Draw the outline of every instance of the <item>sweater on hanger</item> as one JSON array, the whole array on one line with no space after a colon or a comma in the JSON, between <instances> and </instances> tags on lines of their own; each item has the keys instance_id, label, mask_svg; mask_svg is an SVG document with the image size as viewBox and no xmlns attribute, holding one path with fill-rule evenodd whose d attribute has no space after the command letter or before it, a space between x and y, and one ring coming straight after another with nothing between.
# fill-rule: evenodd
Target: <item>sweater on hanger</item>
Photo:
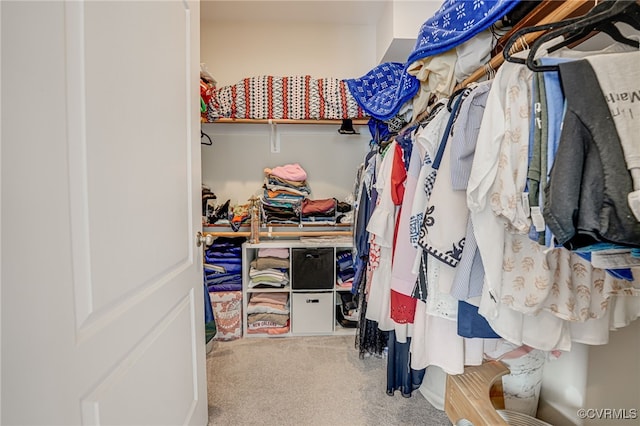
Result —
<instances>
[{"instance_id":1,"label":"sweater on hanger","mask_svg":"<svg viewBox=\"0 0 640 426\"><path fill-rule=\"evenodd\" d=\"M550 174L549 185L545 188L546 196L544 218L559 243L571 250L601 241L640 247L640 224L633 215L627 203L627 196L633 189L631 175L627 169L619 137L608 107L599 87L597 78L593 69L585 59L559 65L567 106L560 142Z\"/></svg>"}]
</instances>

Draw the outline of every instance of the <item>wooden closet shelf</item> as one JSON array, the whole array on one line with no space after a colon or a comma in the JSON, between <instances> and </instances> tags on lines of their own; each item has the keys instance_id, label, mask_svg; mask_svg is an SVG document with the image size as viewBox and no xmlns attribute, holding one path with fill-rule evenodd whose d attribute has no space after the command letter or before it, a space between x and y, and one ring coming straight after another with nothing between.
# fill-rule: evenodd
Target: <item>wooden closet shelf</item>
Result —
<instances>
[{"instance_id":1,"label":"wooden closet shelf","mask_svg":"<svg viewBox=\"0 0 640 426\"><path fill-rule=\"evenodd\" d=\"M265 231L260 231L259 236L264 238L279 237L311 237L334 236L342 236L349 237L353 236L353 231L348 231L271 231L273 232ZM214 237L250 237L251 232L245 231L240 231L236 232L232 231L204 231L203 235L210 235Z\"/></svg>"},{"instance_id":2,"label":"wooden closet shelf","mask_svg":"<svg viewBox=\"0 0 640 426\"><path fill-rule=\"evenodd\" d=\"M329 125L340 125L343 121L340 119L243 119L221 118L212 122L205 122L201 124L225 123L230 124L293 124L297 125L304 124ZM368 122L368 118L361 118L359 119L352 119L352 123L355 125L366 125Z\"/></svg>"},{"instance_id":3,"label":"wooden closet shelf","mask_svg":"<svg viewBox=\"0 0 640 426\"><path fill-rule=\"evenodd\" d=\"M304 223L302 227L305 228L349 228L354 225L350 223L338 223L334 224L316 223L318 224L310 223ZM300 224L288 223L274 224L270 224L266 223L261 225L261 230L268 227L277 228L300 228ZM226 224L208 224L202 226L205 228L223 228L230 229L230 226ZM245 230L250 228L250 224L242 224L240 230Z\"/></svg>"}]
</instances>

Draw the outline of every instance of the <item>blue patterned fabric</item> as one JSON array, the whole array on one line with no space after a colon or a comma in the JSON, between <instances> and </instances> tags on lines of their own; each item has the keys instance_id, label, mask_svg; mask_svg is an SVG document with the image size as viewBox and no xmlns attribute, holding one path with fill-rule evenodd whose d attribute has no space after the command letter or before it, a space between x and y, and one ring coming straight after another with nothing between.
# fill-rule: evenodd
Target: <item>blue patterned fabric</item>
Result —
<instances>
[{"instance_id":1,"label":"blue patterned fabric","mask_svg":"<svg viewBox=\"0 0 640 426\"><path fill-rule=\"evenodd\" d=\"M418 34L415 46L406 63L389 62L378 65L363 77L345 80L351 94L366 114L378 120L385 121L397 115L402 106L417 94L420 84L417 78L407 73L407 68L415 61L447 51L470 39L490 26L516 6L519 0L446 0L438 11L422 25Z\"/></svg>"},{"instance_id":2,"label":"blue patterned fabric","mask_svg":"<svg viewBox=\"0 0 640 426\"><path fill-rule=\"evenodd\" d=\"M501 18L518 4L518 0L468 0L464 1L456 0L447 0L435 14L422 25L419 31L415 46L407 61L408 65L420 59L447 51L470 39L477 34L488 28L495 22Z\"/></svg>"},{"instance_id":3,"label":"blue patterned fabric","mask_svg":"<svg viewBox=\"0 0 640 426\"><path fill-rule=\"evenodd\" d=\"M385 122L372 117L368 120L368 126L370 133L372 137L372 143L378 144L383 141L388 139L391 133L388 126Z\"/></svg>"},{"instance_id":4,"label":"blue patterned fabric","mask_svg":"<svg viewBox=\"0 0 640 426\"><path fill-rule=\"evenodd\" d=\"M406 72L404 64L393 62L388 62L379 65L374 68L363 77L345 80L351 94L366 114L379 120L385 121L395 116L402 105L413 97L419 91L420 83L417 79Z\"/></svg>"}]
</instances>

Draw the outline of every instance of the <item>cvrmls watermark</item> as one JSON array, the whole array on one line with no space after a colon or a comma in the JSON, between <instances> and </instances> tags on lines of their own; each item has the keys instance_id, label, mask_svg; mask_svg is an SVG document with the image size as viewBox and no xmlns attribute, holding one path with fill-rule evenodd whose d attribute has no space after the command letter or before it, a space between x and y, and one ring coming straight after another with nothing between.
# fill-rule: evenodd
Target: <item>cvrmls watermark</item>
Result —
<instances>
[{"instance_id":1,"label":"cvrmls watermark","mask_svg":"<svg viewBox=\"0 0 640 426\"><path fill-rule=\"evenodd\" d=\"M587 409L578 409L577 414L580 419L615 420L633 420L638 419L638 409L634 408L630 409L622 408L617 409L611 408L589 408Z\"/></svg>"}]
</instances>

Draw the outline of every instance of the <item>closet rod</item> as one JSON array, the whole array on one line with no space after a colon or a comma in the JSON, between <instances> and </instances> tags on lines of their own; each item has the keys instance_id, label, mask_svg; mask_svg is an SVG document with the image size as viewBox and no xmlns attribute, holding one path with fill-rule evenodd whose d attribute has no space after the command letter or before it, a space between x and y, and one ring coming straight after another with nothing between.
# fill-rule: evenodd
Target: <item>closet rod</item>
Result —
<instances>
[{"instance_id":1,"label":"closet rod","mask_svg":"<svg viewBox=\"0 0 640 426\"><path fill-rule=\"evenodd\" d=\"M566 0L558 7L539 21L531 24L531 26L551 23L556 22L575 16L576 12L582 10L586 5L589 9L595 5L595 0ZM481 78L486 75L488 71L496 71L504 62L504 56L501 52L491 58L489 62L475 71L466 79L461 83L456 86L455 90L465 87L471 83L477 81ZM525 34L514 44L510 52L512 54L524 50L539 37L545 32L543 30L538 32Z\"/></svg>"},{"instance_id":2,"label":"closet rod","mask_svg":"<svg viewBox=\"0 0 640 426\"><path fill-rule=\"evenodd\" d=\"M288 232L276 231L272 232L264 231L259 231L259 237L307 237L338 236L342 236L353 237L353 231L328 231L324 232L310 231L296 231ZM249 237L252 233L249 231L240 231L236 232L230 231L221 231L219 232L203 232L204 235L210 235L214 237Z\"/></svg>"},{"instance_id":3,"label":"closet rod","mask_svg":"<svg viewBox=\"0 0 640 426\"><path fill-rule=\"evenodd\" d=\"M212 123L223 123L246 124L307 124L330 125L342 125L342 119L263 119L221 118L212 122L208 122L203 124ZM363 118L359 119L352 119L353 125L366 125L368 122L368 118Z\"/></svg>"}]
</instances>

